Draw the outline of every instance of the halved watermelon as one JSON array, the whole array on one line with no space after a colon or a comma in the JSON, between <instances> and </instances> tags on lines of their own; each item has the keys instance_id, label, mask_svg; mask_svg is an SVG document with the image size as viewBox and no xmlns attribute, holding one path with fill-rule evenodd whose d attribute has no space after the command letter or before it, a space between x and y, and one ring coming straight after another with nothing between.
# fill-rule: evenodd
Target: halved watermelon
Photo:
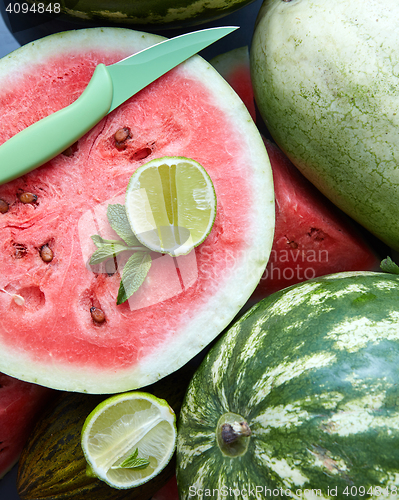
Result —
<instances>
[{"instance_id":1,"label":"halved watermelon","mask_svg":"<svg viewBox=\"0 0 399 500\"><path fill-rule=\"evenodd\" d=\"M263 142L243 103L214 69L197 55L156 81L110 114L65 153L26 175L0 187L1 206L0 221L0 347L1 351L0 370L21 379L64 390L98 393L112 393L145 386L176 370L199 352L227 326L253 292L267 263L273 237L274 205L271 168ZM107 226L104 207L122 198L131 174L144 162L161 156L186 156L199 162L211 176L217 194L217 215L211 234L194 252L176 259L159 254L141 290L129 302L116 306L116 299L120 280L119 271L98 269L89 265L88 261L95 248L90 236L96 233L117 235ZM0 113L2 117L0 144L28 125L75 100L86 86L98 62L108 64L162 40L158 36L117 28L95 28L53 35L25 46L0 61ZM114 140L119 129L128 129L126 141L121 145ZM91 308L101 309L106 321L94 321Z\"/></svg>"}]
</instances>

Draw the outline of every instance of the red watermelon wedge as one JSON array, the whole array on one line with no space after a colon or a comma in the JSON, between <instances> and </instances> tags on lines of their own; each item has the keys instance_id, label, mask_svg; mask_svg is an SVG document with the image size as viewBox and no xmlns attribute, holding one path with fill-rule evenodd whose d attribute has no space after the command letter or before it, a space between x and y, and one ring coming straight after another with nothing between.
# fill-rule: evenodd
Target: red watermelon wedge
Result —
<instances>
[{"instance_id":1,"label":"red watermelon wedge","mask_svg":"<svg viewBox=\"0 0 399 500\"><path fill-rule=\"evenodd\" d=\"M152 496L151 500L179 500L179 496L176 477L175 474L165 485Z\"/></svg>"},{"instance_id":2,"label":"red watermelon wedge","mask_svg":"<svg viewBox=\"0 0 399 500\"><path fill-rule=\"evenodd\" d=\"M0 373L0 478L4 476L12 467L17 461L37 419L46 404L53 395L54 391L50 389L34 384L31 384Z\"/></svg>"},{"instance_id":3,"label":"red watermelon wedge","mask_svg":"<svg viewBox=\"0 0 399 500\"><path fill-rule=\"evenodd\" d=\"M27 175L1 186L0 246L0 370L20 379L59 389L96 393L113 393L145 386L176 370L199 352L225 328L248 299L259 281L270 253L274 223L274 204L271 168L263 142L243 103L210 64L197 55L156 81L110 114L68 151ZM200 162L212 178L217 197L217 215L212 231L203 244L187 256L176 258L160 255L134 300L117 306L116 300L120 279L119 272L101 270L88 265L88 257L96 249L89 236L106 230L104 207L123 196L132 173L146 161L163 156L186 156ZM53 35L25 46L0 61L0 144L28 125L75 100L86 86L98 62L109 64L159 41L160 37L135 31L115 28L95 28ZM123 128L129 131L122 146L115 139L115 134ZM92 308L102 311L104 322L95 321Z\"/></svg>"},{"instance_id":4,"label":"red watermelon wedge","mask_svg":"<svg viewBox=\"0 0 399 500\"><path fill-rule=\"evenodd\" d=\"M272 167L274 181L276 212L275 234L270 259L260 282L251 298L250 303L258 301L276 291L299 282L319 276L344 271L379 270L380 258L355 223L328 200L301 174L275 144L267 140L267 148ZM243 101L251 115L255 120L255 109L253 89L251 79L248 47L242 47L219 55L210 61L237 93Z\"/></svg>"},{"instance_id":5,"label":"red watermelon wedge","mask_svg":"<svg viewBox=\"0 0 399 500\"><path fill-rule=\"evenodd\" d=\"M250 73L250 67L249 50L248 46L243 46L221 54L210 60L210 62L215 68L232 87L242 100L250 113L254 121L256 120L255 102Z\"/></svg>"},{"instance_id":6,"label":"red watermelon wedge","mask_svg":"<svg viewBox=\"0 0 399 500\"><path fill-rule=\"evenodd\" d=\"M316 277L343 271L351 271L380 270L380 258L355 223L320 193L296 168L274 143L266 141L267 149L272 167L275 191L276 215L275 235L269 261L261 280L254 293L251 301L257 301L277 291L294 284Z\"/></svg>"}]
</instances>

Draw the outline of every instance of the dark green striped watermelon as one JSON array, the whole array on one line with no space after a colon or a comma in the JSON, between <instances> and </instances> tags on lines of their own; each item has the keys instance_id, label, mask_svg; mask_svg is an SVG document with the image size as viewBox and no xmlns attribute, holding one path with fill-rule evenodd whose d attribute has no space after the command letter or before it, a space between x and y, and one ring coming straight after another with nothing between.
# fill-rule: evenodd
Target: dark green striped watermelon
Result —
<instances>
[{"instance_id":1,"label":"dark green striped watermelon","mask_svg":"<svg viewBox=\"0 0 399 500\"><path fill-rule=\"evenodd\" d=\"M211 350L191 381L181 412L177 454L178 460L177 477L181 499L224 498L262 499L278 496L284 498L394 498L399 482L399 277L389 274L365 272L335 274L305 282L278 292L258 303L227 332Z\"/></svg>"},{"instance_id":2,"label":"dark green striped watermelon","mask_svg":"<svg viewBox=\"0 0 399 500\"><path fill-rule=\"evenodd\" d=\"M45 10L56 13L60 10L65 15L74 20L112 23L123 25L169 27L181 27L195 25L221 18L239 9L252 2L254 0L59 0L56 4L60 6L55 9L55 4L52 0L28 0L29 3L37 6L41 4L45 6Z\"/></svg>"}]
</instances>

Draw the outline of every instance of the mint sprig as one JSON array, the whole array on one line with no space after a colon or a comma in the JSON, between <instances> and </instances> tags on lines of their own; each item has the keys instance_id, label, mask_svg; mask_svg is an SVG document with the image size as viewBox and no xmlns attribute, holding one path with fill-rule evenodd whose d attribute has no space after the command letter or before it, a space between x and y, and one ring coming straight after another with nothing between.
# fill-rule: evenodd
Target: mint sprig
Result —
<instances>
[{"instance_id":1,"label":"mint sprig","mask_svg":"<svg viewBox=\"0 0 399 500\"><path fill-rule=\"evenodd\" d=\"M387 258L383 259L380 265L380 268L385 272L393 274L399 274L399 267L388 255Z\"/></svg>"},{"instance_id":2,"label":"mint sprig","mask_svg":"<svg viewBox=\"0 0 399 500\"><path fill-rule=\"evenodd\" d=\"M98 248L93 254L90 260L90 265L95 265L100 263L110 258L119 255L121 252L132 249L120 241L104 240L97 235L91 237ZM99 240L95 241L94 239L95 237L101 238L102 242L102 244Z\"/></svg>"},{"instance_id":3,"label":"mint sprig","mask_svg":"<svg viewBox=\"0 0 399 500\"><path fill-rule=\"evenodd\" d=\"M139 470L140 469L145 469L150 463L147 459L139 458L138 457L138 448L136 448L136 449L132 455L124 460L122 463L117 466L110 467L113 469L126 468Z\"/></svg>"},{"instance_id":4,"label":"mint sprig","mask_svg":"<svg viewBox=\"0 0 399 500\"><path fill-rule=\"evenodd\" d=\"M144 281L148 273L151 266L151 257L149 253L145 252L137 252L130 257L124 267L117 298L117 305L119 305L126 301L133 293L137 291Z\"/></svg>"},{"instance_id":5,"label":"mint sprig","mask_svg":"<svg viewBox=\"0 0 399 500\"><path fill-rule=\"evenodd\" d=\"M131 229L124 206L119 204L108 205L107 212L107 217L112 229L123 239L119 240L107 240L98 235L90 236L97 248L89 260L90 265L95 265L115 257L125 251L133 252L124 266L117 298L117 305L121 304L127 300L137 291L144 281L149 271L152 262L149 249L141 244Z\"/></svg>"},{"instance_id":6,"label":"mint sprig","mask_svg":"<svg viewBox=\"0 0 399 500\"><path fill-rule=\"evenodd\" d=\"M125 241L127 245L132 246L142 246L138 239L134 234L131 228L124 205L118 204L113 205L108 205L107 214L108 219L113 230Z\"/></svg>"}]
</instances>

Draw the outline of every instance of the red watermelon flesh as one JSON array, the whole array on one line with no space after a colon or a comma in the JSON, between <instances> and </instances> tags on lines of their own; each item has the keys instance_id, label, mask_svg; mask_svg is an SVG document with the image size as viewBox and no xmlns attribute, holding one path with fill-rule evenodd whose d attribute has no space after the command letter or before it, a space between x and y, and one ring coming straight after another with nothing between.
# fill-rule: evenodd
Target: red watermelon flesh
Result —
<instances>
[{"instance_id":1,"label":"red watermelon flesh","mask_svg":"<svg viewBox=\"0 0 399 500\"><path fill-rule=\"evenodd\" d=\"M252 293L262 274L270 252L274 222L274 206L271 170L264 144L242 103L210 65L197 55L156 81L106 117L69 151L26 175L0 187L0 198L9 204L9 211L0 215L0 266L2 270L0 277L0 370L21 379L64 390L100 393L117 392L147 385L179 368L206 346L230 322ZM87 264L88 256L95 248L90 238L93 232L106 237L112 233L105 219L104 206L123 195L132 172L146 161L163 156L187 156L201 163L212 178L218 199L216 221L208 238L186 259L174 260L163 257L156 260L144 285L139 302L115 305L121 276L92 268ZM37 120L73 102L85 88L98 62L109 64L159 41L159 37L129 30L108 28L83 30L53 35L23 47L0 62L0 109L2 120L0 143ZM124 148L116 147L114 134L123 127L130 129ZM93 306L104 311L106 320L100 324L93 321L90 310ZM51 262L44 262L39 254L44 244L54 253ZM29 192L38 197L33 203L22 203L18 195ZM22 306L13 300L13 293L22 296L25 302ZM178 286L171 291L171 272Z\"/></svg>"},{"instance_id":2,"label":"red watermelon flesh","mask_svg":"<svg viewBox=\"0 0 399 500\"><path fill-rule=\"evenodd\" d=\"M221 75L231 86L239 96L247 108L253 120L256 120L255 102L250 73L250 67L249 50L248 46L243 46L224 53L212 59L210 62Z\"/></svg>"},{"instance_id":3,"label":"red watermelon flesh","mask_svg":"<svg viewBox=\"0 0 399 500\"><path fill-rule=\"evenodd\" d=\"M175 475L154 495L153 495L151 500L179 500L179 496L176 477Z\"/></svg>"},{"instance_id":4,"label":"red watermelon flesh","mask_svg":"<svg viewBox=\"0 0 399 500\"><path fill-rule=\"evenodd\" d=\"M274 143L265 141L272 167L274 182L276 210L276 222L274 240L268 265L252 297L257 301L274 292L299 282L319 276L344 271L379 270L380 259L355 224L329 201L304 177Z\"/></svg>"},{"instance_id":5,"label":"red watermelon flesh","mask_svg":"<svg viewBox=\"0 0 399 500\"><path fill-rule=\"evenodd\" d=\"M54 394L53 390L34 384L28 383L0 373L0 478L4 476L18 460L23 448L36 421L45 405Z\"/></svg>"},{"instance_id":6,"label":"red watermelon flesh","mask_svg":"<svg viewBox=\"0 0 399 500\"><path fill-rule=\"evenodd\" d=\"M343 271L366 270L379 270L380 259L355 224L319 192L295 167L281 151L272 142L267 142L267 148L272 166L275 192L276 212L275 233L273 245L268 265L251 299L251 303L259 300L276 291L304 280L323 275ZM255 120L255 109L252 84L250 75L248 47L242 47L222 54L210 61L242 99Z\"/></svg>"}]
</instances>

